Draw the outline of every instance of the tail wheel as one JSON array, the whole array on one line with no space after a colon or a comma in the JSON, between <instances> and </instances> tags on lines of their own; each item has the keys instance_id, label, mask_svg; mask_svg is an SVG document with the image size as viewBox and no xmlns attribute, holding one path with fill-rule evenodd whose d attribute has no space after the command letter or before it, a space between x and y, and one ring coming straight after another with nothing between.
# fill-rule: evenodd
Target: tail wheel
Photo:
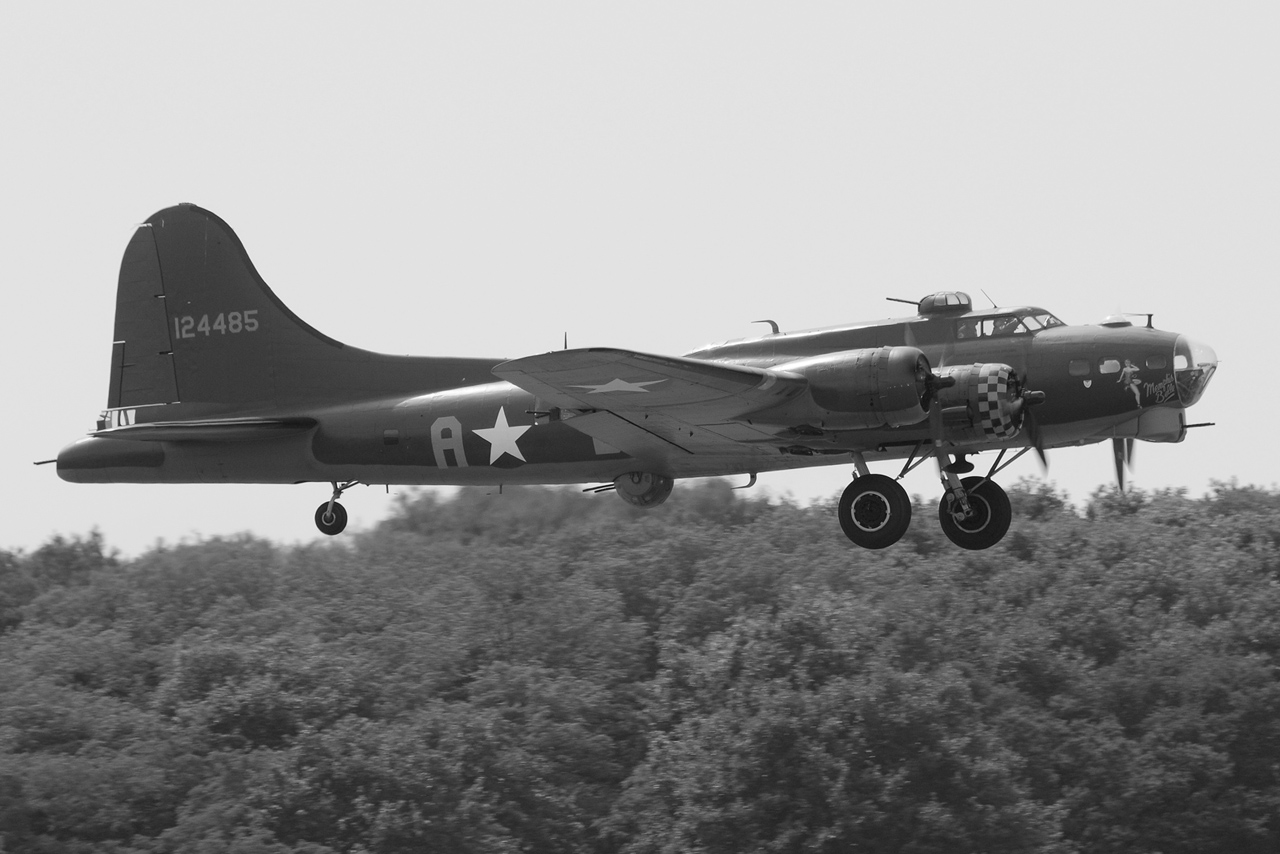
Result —
<instances>
[{"instance_id":1,"label":"tail wheel","mask_svg":"<svg viewBox=\"0 0 1280 854\"><path fill-rule=\"evenodd\" d=\"M970 477L962 480L972 512L966 516L961 507L949 493L943 496L939 506L939 519L944 533L955 544L968 550L980 550L989 548L999 542L1009 530L1012 517L1011 504L1004 490L995 482L977 477Z\"/></svg>"},{"instance_id":2,"label":"tail wheel","mask_svg":"<svg viewBox=\"0 0 1280 854\"><path fill-rule=\"evenodd\" d=\"M315 516L315 523L320 532L330 536L337 535L345 529L348 519L347 512L342 505L334 501L331 506L329 502L322 503L317 509Z\"/></svg>"},{"instance_id":3,"label":"tail wheel","mask_svg":"<svg viewBox=\"0 0 1280 854\"><path fill-rule=\"evenodd\" d=\"M845 489L838 506L838 517L843 531L851 541L862 548L881 549L893 545L904 535L910 524L911 504L904 488L895 480L884 475L871 474L857 478Z\"/></svg>"}]
</instances>

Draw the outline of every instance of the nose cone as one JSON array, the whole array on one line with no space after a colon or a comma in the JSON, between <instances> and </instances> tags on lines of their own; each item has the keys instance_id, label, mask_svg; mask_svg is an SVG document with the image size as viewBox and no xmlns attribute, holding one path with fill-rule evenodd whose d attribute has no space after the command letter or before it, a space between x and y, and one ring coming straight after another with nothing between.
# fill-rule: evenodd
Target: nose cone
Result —
<instances>
[{"instance_id":1,"label":"nose cone","mask_svg":"<svg viewBox=\"0 0 1280 854\"><path fill-rule=\"evenodd\" d=\"M1215 352L1211 347L1184 336L1178 336L1175 346L1174 366L1178 396L1184 407L1189 407L1199 400L1217 368L1218 360Z\"/></svg>"}]
</instances>

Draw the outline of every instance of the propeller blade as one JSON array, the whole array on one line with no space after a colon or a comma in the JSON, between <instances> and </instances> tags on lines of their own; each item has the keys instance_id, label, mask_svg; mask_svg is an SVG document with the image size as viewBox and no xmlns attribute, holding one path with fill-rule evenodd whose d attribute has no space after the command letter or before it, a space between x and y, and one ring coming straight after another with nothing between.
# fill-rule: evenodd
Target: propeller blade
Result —
<instances>
[{"instance_id":1,"label":"propeller blade","mask_svg":"<svg viewBox=\"0 0 1280 854\"><path fill-rule=\"evenodd\" d=\"M1049 465L1043 439L1038 422L1034 414L1034 407L1044 401L1046 395L1041 391L1024 391L1020 395L1021 411L1024 427L1040 461L1043 472L1047 474Z\"/></svg>"},{"instance_id":2,"label":"propeller blade","mask_svg":"<svg viewBox=\"0 0 1280 854\"><path fill-rule=\"evenodd\" d=\"M930 431L930 435L936 446L943 440L944 428L941 405L936 395L933 395L929 408L929 416L928 420Z\"/></svg>"},{"instance_id":3,"label":"propeller blade","mask_svg":"<svg viewBox=\"0 0 1280 854\"><path fill-rule=\"evenodd\" d=\"M1031 443L1040 461L1043 472L1047 474L1049 467L1048 460L1044 445L1043 439L1038 422L1031 407L1027 407L1023 410L1024 425Z\"/></svg>"},{"instance_id":4,"label":"propeller blade","mask_svg":"<svg viewBox=\"0 0 1280 854\"><path fill-rule=\"evenodd\" d=\"M1113 447L1113 455L1118 487L1121 492L1125 491L1126 444L1126 440L1119 438L1114 438L1112 443Z\"/></svg>"}]
</instances>

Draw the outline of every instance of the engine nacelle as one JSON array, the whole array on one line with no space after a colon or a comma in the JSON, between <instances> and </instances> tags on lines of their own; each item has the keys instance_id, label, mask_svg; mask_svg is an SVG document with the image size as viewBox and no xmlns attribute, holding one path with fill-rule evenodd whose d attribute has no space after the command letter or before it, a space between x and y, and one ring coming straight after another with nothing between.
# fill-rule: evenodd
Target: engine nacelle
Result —
<instances>
[{"instance_id":1,"label":"engine nacelle","mask_svg":"<svg viewBox=\"0 0 1280 854\"><path fill-rule=\"evenodd\" d=\"M940 368L936 373L943 378L954 378L955 384L938 390L938 399L941 406L946 438L959 444L1012 439L1021 431L1024 404L1021 381L1011 366L999 363L987 363Z\"/></svg>"},{"instance_id":2,"label":"engine nacelle","mask_svg":"<svg viewBox=\"0 0 1280 854\"><path fill-rule=\"evenodd\" d=\"M672 492L674 480L665 476L644 472L630 472L617 477L614 481L615 489L618 495L629 504L643 508L653 507L662 504Z\"/></svg>"},{"instance_id":3,"label":"engine nacelle","mask_svg":"<svg viewBox=\"0 0 1280 854\"><path fill-rule=\"evenodd\" d=\"M849 429L916 424L926 418L933 379L927 358L918 348L904 346L841 351L777 366L782 370L804 376L808 380L812 401L823 411L814 415L828 425Z\"/></svg>"}]
</instances>

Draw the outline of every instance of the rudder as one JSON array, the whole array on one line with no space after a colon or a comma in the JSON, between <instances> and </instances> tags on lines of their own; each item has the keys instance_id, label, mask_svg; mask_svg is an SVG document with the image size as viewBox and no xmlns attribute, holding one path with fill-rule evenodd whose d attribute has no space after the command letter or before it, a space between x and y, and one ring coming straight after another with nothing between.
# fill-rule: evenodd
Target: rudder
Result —
<instances>
[{"instance_id":1,"label":"rudder","mask_svg":"<svg viewBox=\"0 0 1280 854\"><path fill-rule=\"evenodd\" d=\"M172 403L179 400L164 292L155 242L151 225L147 224L138 228L125 251L119 276L108 399L108 409L116 409Z\"/></svg>"}]
</instances>

